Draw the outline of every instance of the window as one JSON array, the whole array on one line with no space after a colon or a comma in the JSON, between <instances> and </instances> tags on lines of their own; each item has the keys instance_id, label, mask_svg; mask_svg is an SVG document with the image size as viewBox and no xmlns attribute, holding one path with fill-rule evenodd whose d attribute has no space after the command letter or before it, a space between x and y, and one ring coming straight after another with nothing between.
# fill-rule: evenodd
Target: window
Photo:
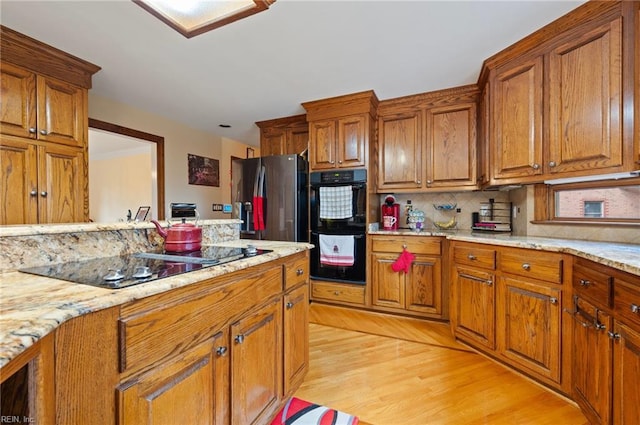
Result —
<instances>
[{"instance_id":1,"label":"window","mask_svg":"<svg viewBox=\"0 0 640 425\"><path fill-rule=\"evenodd\" d=\"M596 217L594 218L604 217L603 212L604 201L583 201L583 216L586 217Z\"/></svg>"},{"instance_id":2,"label":"window","mask_svg":"<svg viewBox=\"0 0 640 425\"><path fill-rule=\"evenodd\" d=\"M640 181L636 178L625 180L614 180L595 182L588 182L554 185L536 185L535 194L536 216L534 221L558 222L601 223L629 223L640 224Z\"/></svg>"}]
</instances>

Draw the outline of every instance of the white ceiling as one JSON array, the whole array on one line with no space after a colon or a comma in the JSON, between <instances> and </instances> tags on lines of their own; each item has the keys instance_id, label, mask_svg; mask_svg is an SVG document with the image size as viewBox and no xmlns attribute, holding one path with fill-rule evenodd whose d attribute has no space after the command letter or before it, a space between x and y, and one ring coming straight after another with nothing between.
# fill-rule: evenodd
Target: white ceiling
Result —
<instances>
[{"instance_id":1,"label":"white ceiling","mask_svg":"<svg viewBox=\"0 0 640 425\"><path fill-rule=\"evenodd\" d=\"M269 10L188 40L130 1L122 0L47 1L1 0L0 20L2 24L102 67L93 79L93 93L184 123L188 126L255 145L259 145L259 131L253 122L303 113L302 102L373 89L381 100L477 82L482 61L576 7L585 1L354 1L277 0ZM219 128L222 123L232 125L229 129Z\"/></svg>"}]
</instances>

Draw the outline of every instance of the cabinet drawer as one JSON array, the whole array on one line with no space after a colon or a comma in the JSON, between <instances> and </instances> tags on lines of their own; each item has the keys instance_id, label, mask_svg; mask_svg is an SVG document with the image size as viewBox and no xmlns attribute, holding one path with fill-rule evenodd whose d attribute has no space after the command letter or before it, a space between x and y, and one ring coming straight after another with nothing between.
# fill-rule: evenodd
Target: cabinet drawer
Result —
<instances>
[{"instance_id":1,"label":"cabinet drawer","mask_svg":"<svg viewBox=\"0 0 640 425\"><path fill-rule=\"evenodd\" d=\"M593 302L597 305L611 306L611 302L612 284L613 278L609 275L597 269L597 265L593 263L582 261L576 259L574 263L572 283L575 293Z\"/></svg>"},{"instance_id":2,"label":"cabinet drawer","mask_svg":"<svg viewBox=\"0 0 640 425\"><path fill-rule=\"evenodd\" d=\"M483 248L472 246L455 246L453 254L455 264L466 265L485 268L493 270L495 269L496 255L496 249Z\"/></svg>"},{"instance_id":3,"label":"cabinet drawer","mask_svg":"<svg viewBox=\"0 0 640 425\"><path fill-rule=\"evenodd\" d=\"M640 281L633 283L620 280L616 277L614 285L614 306L616 314L620 316L624 321L630 324L633 323L640 327Z\"/></svg>"},{"instance_id":4,"label":"cabinet drawer","mask_svg":"<svg viewBox=\"0 0 640 425\"><path fill-rule=\"evenodd\" d=\"M298 258L296 260L290 261L284 264L285 270L285 290L289 289L299 284L307 282L309 278L309 262L306 255Z\"/></svg>"},{"instance_id":5,"label":"cabinet drawer","mask_svg":"<svg viewBox=\"0 0 640 425\"><path fill-rule=\"evenodd\" d=\"M441 240L438 238L427 237L410 237L399 239L378 238L374 237L372 240L372 251L379 252L394 252L401 253L404 247L413 254L441 255Z\"/></svg>"},{"instance_id":6,"label":"cabinet drawer","mask_svg":"<svg viewBox=\"0 0 640 425\"><path fill-rule=\"evenodd\" d=\"M226 321L238 317L268 299L282 292L282 267L275 267L258 274L247 272L227 281L222 280L218 283L215 279L203 282L195 287L186 287L177 294L167 293L134 302L122 308L119 323L120 357L120 371L130 373L142 370L186 352L216 334ZM139 311L139 306L151 306L147 310ZM208 283L216 288L206 287Z\"/></svg>"},{"instance_id":7,"label":"cabinet drawer","mask_svg":"<svg viewBox=\"0 0 640 425\"><path fill-rule=\"evenodd\" d=\"M547 252L530 250L506 250L500 251L499 260L499 267L503 272L559 284L562 284L563 268L563 263L561 254L556 254Z\"/></svg>"},{"instance_id":8,"label":"cabinet drawer","mask_svg":"<svg viewBox=\"0 0 640 425\"><path fill-rule=\"evenodd\" d=\"M354 285L312 281L312 298L318 300L356 304L364 305L365 301L365 285Z\"/></svg>"}]
</instances>

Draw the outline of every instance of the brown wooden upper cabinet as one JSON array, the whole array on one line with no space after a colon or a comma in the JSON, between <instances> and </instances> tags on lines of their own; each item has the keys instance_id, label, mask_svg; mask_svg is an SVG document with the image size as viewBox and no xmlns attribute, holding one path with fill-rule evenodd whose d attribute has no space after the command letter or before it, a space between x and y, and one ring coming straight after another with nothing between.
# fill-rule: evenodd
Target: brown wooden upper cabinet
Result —
<instances>
[{"instance_id":1,"label":"brown wooden upper cabinet","mask_svg":"<svg viewBox=\"0 0 640 425\"><path fill-rule=\"evenodd\" d=\"M536 33L489 60L490 105L489 109L490 185L528 183L557 178L637 170L633 129L623 122L632 122L632 110L624 107L625 77L631 81L633 73L633 56L623 54L632 37L625 37L622 14L626 6L613 2L608 4L586 5L592 9L589 19L561 20L558 26L562 31L546 31L559 35L536 44L531 40L542 36ZM509 60L499 59L500 54Z\"/></svg>"},{"instance_id":2,"label":"brown wooden upper cabinet","mask_svg":"<svg viewBox=\"0 0 640 425\"><path fill-rule=\"evenodd\" d=\"M260 141L260 150L261 156L278 155L301 154L308 149L309 139L309 128L305 114L257 122L255 123L260 129L261 134Z\"/></svg>"},{"instance_id":3,"label":"brown wooden upper cabinet","mask_svg":"<svg viewBox=\"0 0 640 425\"><path fill-rule=\"evenodd\" d=\"M475 85L405 97L381 102L378 113L379 148L378 153L378 192L401 191L419 192L435 190L440 191L451 188L458 190L477 189L477 167L476 132L478 91Z\"/></svg>"},{"instance_id":4,"label":"brown wooden upper cabinet","mask_svg":"<svg viewBox=\"0 0 640 425\"><path fill-rule=\"evenodd\" d=\"M0 171L0 196L6 201L0 211L0 225L15 224L52 223L86 221L88 217L87 160L86 152L88 133L88 90L91 86L91 76L101 68L0 25L0 41L2 53L0 64L0 79L2 90L2 101L0 105L0 157L4 167Z\"/></svg>"},{"instance_id":5,"label":"brown wooden upper cabinet","mask_svg":"<svg viewBox=\"0 0 640 425\"><path fill-rule=\"evenodd\" d=\"M3 62L0 71L3 90L3 98L0 115L1 133L74 146L84 146L86 142L87 114L87 90L54 78L40 75L18 66Z\"/></svg>"},{"instance_id":6,"label":"brown wooden upper cabinet","mask_svg":"<svg viewBox=\"0 0 640 425\"><path fill-rule=\"evenodd\" d=\"M303 103L309 124L309 153L310 171L344 168L368 168L369 152L372 148L375 135L374 126L378 101L373 90L349 95Z\"/></svg>"}]
</instances>

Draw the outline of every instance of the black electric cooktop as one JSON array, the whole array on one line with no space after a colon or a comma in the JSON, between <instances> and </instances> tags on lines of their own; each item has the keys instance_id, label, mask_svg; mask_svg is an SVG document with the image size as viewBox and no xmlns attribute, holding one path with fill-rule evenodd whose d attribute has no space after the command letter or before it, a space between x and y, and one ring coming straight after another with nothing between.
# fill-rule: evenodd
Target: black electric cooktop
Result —
<instances>
[{"instance_id":1,"label":"black electric cooktop","mask_svg":"<svg viewBox=\"0 0 640 425\"><path fill-rule=\"evenodd\" d=\"M268 253L272 251L259 249L250 245L244 248L240 248L217 246L208 246L199 251L188 253L140 253L78 261L22 269L18 271L27 273L59 279L77 283L112 289L126 288L130 286L226 263L240 259Z\"/></svg>"}]
</instances>

